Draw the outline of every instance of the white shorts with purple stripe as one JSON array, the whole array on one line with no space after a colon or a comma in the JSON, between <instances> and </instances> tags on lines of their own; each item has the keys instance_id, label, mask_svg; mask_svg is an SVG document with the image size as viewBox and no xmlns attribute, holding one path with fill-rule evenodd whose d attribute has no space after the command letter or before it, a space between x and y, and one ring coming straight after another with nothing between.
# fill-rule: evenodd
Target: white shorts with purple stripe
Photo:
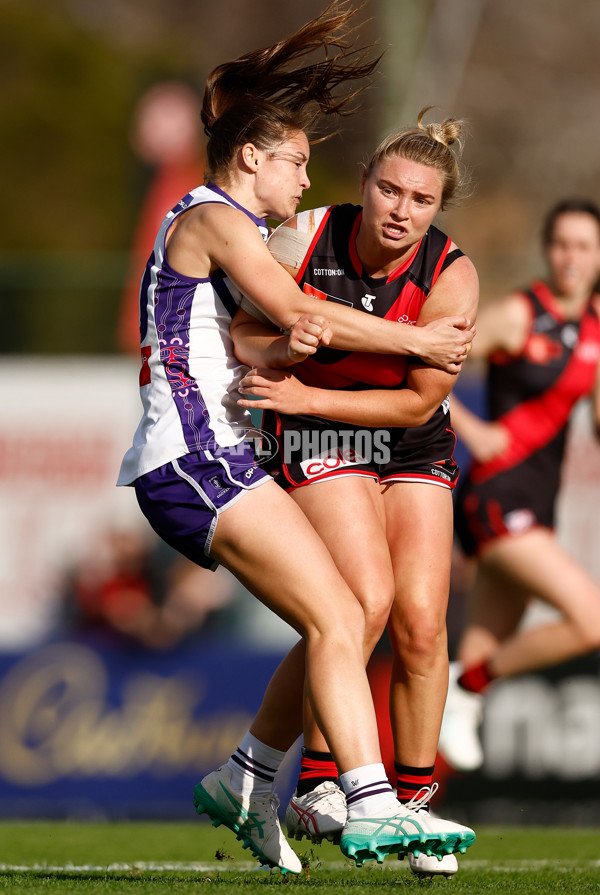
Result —
<instances>
[{"instance_id":1,"label":"white shorts with purple stripe","mask_svg":"<svg viewBox=\"0 0 600 895\"><path fill-rule=\"evenodd\" d=\"M140 508L157 534L168 544L192 561L205 568L215 569L219 563L211 557L210 551L219 515L240 499L246 491L273 479L257 464L249 447L240 452L239 448L221 448L217 458L208 459L204 453L190 453L147 473L135 480L134 485Z\"/></svg>"}]
</instances>

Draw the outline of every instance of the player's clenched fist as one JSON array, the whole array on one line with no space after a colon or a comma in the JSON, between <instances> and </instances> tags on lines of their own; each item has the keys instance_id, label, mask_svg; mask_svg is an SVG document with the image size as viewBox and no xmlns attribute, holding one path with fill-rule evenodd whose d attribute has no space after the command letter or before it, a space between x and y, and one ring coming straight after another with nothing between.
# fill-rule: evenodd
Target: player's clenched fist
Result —
<instances>
[{"instance_id":1,"label":"player's clenched fist","mask_svg":"<svg viewBox=\"0 0 600 895\"><path fill-rule=\"evenodd\" d=\"M289 329L289 338L287 350L290 360L295 363L303 361L307 357L314 354L321 345L328 345L331 339L332 331L324 317L304 315Z\"/></svg>"}]
</instances>

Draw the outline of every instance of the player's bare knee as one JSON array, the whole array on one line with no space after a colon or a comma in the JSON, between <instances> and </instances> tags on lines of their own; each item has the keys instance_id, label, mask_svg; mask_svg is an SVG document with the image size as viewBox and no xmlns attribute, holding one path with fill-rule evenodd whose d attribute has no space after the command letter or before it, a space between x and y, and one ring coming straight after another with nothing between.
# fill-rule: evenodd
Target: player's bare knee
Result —
<instances>
[{"instance_id":1,"label":"player's bare knee","mask_svg":"<svg viewBox=\"0 0 600 895\"><path fill-rule=\"evenodd\" d=\"M306 620L304 628L306 638L311 639L326 638L328 643L337 642L346 643L351 642L362 646L365 635L365 619L363 610L357 600L348 602L340 612L331 611L331 606L320 606L317 614L310 619Z\"/></svg>"},{"instance_id":2,"label":"player's bare knee","mask_svg":"<svg viewBox=\"0 0 600 895\"><path fill-rule=\"evenodd\" d=\"M389 632L390 640L394 653L402 657L407 664L416 661L426 661L437 657L441 648L445 648L446 642L446 636L445 627L439 625L435 619L421 619L416 623L404 620L401 624L396 621L389 625Z\"/></svg>"},{"instance_id":3,"label":"player's bare knee","mask_svg":"<svg viewBox=\"0 0 600 895\"><path fill-rule=\"evenodd\" d=\"M367 600L363 601L363 605L365 624L365 638L366 642L374 641L377 642L383 633L388 622L393 599L393 593L391 590L387 595L384 591L380 591Z\"/></svg>"}]
</instances>

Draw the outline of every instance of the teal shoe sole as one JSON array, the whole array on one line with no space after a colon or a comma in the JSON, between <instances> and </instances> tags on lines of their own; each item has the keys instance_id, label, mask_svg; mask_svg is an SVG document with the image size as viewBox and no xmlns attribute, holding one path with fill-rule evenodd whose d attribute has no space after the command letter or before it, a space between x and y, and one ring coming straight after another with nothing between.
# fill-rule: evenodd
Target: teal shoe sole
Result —
<instances>
[{"instance_id":1,"label":"teal shoe sole","mask_svg":"<svg viewBox=\"0 0 600 895\"><path fill-rule=\"evenodd\" d=\"M417 858L421 853L430 856L436 856L440 861L445 855L458 852L464 854L469 846L473 844L476 838L474 833L466 833L459 836L455 834L441 834L435 837L428 838L424 835L406 836L400 838L387 836L371 836L356 834L348 834L341 836L340 847L344 855L354 860L357 866L362 866L365 862L374 860L382 864L386 856L394 854L401 858L411 853Z\"/></svg>"}]
</instances>

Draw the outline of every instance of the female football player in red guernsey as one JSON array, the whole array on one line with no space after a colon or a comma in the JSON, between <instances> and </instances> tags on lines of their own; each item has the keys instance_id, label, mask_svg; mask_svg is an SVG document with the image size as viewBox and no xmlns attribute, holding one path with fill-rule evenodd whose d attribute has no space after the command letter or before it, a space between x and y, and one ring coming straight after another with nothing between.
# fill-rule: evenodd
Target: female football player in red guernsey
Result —
<instances>
[{"instance_id":1,"label":"female football player in red guernsey","mask_svg":"<svg viewBox=\"0 0 600 895\"><path fill-rule=\"evenodd\" d=\"M428 801L434 791L433 772L448 679L446 617L452 544L452 490L458 476L447 398L456 376L411 360L322 348L290 371L251 370L241 385L250 398L240 403L265 410L263 427L279 444L279 452L266 467L292 496L316 528L364 609L366 662L387 625L394 655L390 700L399 799L426 818ZM381 143L364 169L361 188L364 206L341 205L301 213L274 232L269 247L276 258L286 266L306 293L412 327L451 313L475 318L478 295L477 277L472 264L443 232L433 226L434 217L462 187L458 158L462 123L452 120L424 126L421 113L417 126L394 133ZM337 770L319 729L305 705L304 745L298 787L285 815L289 834L317 839L339 837L350 802L337 785ZM302 661L302 644L294 648L277 673L251 731L259 738L275 735L268 721L286 715L277 704L289 697L294 664ZM237 355L248 364L260 365L273 334L243 309L235 318L232 331ZM410 855L411 868L417 872L454 873L457 866L453 853L442 859Z\"/></svg>"},{"instance_id":2,"label":"female football player in red guernsey","mask_svg":"<svg viewBox=\"0 0 600 895\"><path fill-rule=\"evenodd\" d=\"M142 418L121 466L119 484L133 487L139 504L150 524L167 543L201 566L224 565L306 641L308 696L339 764L347 774L348 792L358 795L341 839L341 849L351 856L358 850L382 859L386 854L447 848L464 829L428 829L396 801L381 760L375 712L363 660L363 612L318 535L293 500L261 469L246 438L251 416L237 404L239 382L246 371L234 355L229 325L243 294L248 296L281 327L291 330L290 349L301 336L304 314L321 314L321 302L304 294L271 256L263 240L268 232L265 218L285 219L295 212L303 192L308 186L309 134L322 116L341 113L378 65L369 48L357 44L353 4L336 1L286 39L219 66L209 75L204 93L201 118L208 134L207 159L210 181L192 189L164 218L142 280L140 310ZM195 809L230 828L263 863L300 874L301 862L281 833L273 794L247 791L227 765L205 776L195 787ZM336 348L418 353L431 336L429 327L417 331L375 318L365 328L362 313L333 305L328 315ZM454 318L460 326L440 325L464 358L464 346L472 337L466 320ZM350 686L359 724L344 710L343 695Z\"/></svg>"},{"instance_id":3,"label":"female football player in red guernsey","mask_svg":"<svg viewBox=\"0 0 600 895\"><path fill-rule=\"evenodd\" d=\"M451 671L451 680L439 749L455 768L472 771L481 765L484 756L478 734L483 705L483 694L492 681L556 664L600 648L600 588L561 545L552 531L568 422L577 399L592 394L596 428L600 432L600 296L594 291L600 272L600 210L588 200L565 200L549 212L543 230L543 243L550 277L487 305L480 317L473 355L488 361L489 422L479 418L452 397L452 416L457 432L471 452L475 461L457 496L456 527L465 554L477 557L475 576L469 597L467 621ZM518 632L517 628L533 595L561 612L562 619Z\"/></svg>"}]
</instances>

